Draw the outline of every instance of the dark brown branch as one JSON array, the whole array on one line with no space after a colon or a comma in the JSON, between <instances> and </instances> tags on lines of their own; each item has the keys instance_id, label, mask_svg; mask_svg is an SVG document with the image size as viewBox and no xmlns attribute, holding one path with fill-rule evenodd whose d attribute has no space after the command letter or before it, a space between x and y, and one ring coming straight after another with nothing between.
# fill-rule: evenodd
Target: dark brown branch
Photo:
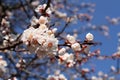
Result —
<instances>
[{"instance_id":1,"label":"dark brown branch","mask_svg":"<svg viewBox=\"0 0 120 80\"><path fill-rule=\"evenodd\" d=\"M7 46L0 46L0 50L7 50L5 49L9 50L14 48L19 45L23 43L22 41L17 41L12 44Z\"/></svg>"}]
</instances>

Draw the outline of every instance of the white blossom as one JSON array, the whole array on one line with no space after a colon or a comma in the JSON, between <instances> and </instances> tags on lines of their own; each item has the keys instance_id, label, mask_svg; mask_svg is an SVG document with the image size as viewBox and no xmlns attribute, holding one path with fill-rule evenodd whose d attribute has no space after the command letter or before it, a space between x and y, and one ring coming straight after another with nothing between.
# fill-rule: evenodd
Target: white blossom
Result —
<instances>
[{"instance_id":1,"label":"white blossom","mask_svg":"<svg viewBox=\"0 0 120 80\"><path fill-rule=\"evenodd\" d=\"M33 26L39 23L39 21L34 15L31 20L31 26Z\"/></svg>"},{"instance_id":2,"label":"white blossom","mask_svg":"<svg viewBox=\"0 0 120 80\"><path fill-rule=\"evenodd\" d=\"M15 77L11 78L13 79L7 79L10 80L19 80Z\"/></svg>"},{"instance_id":3,"label":"white blossom","mask_svg":"<svg viewBox=\"0 0 120 80\"><path fill-rule=\"evenodd\" d=\"M87 68L83 68L82 71L87 72L91 71Z\"/></svg>"},{"instance_id":4,"label":"white blossom","mask_svg":"<svg viewBox=\"0 0 120 80\"><path fill-rule=\"evenodd\" d=\"M0 56L0 66L6 67L7 66L7 62L1 58L4 58Z\"/></svg>"},{"instance_id":5,"label":"white blossom","mask_svg":"<svg viewBox=\"0 0 120 80\"><path fill-rule=\"evenodd\" d=\"M49 75L47 79L48 80L67 80L67 78L62 74L58 74L60 75Z\"/></svg>"},{"instance_id":6,"label":"white blossom","mask_svg":"<svg viewBox=\"0 0 120 80\"><path fill-rule=\"evenodd\" d=\"M98 80L96 76L92 76L91 80Z\"/></svg>"},{"instance_id":7,"label":"white blossom","mask_svg":"<svg viewBox=\"0 0 120 80\"><path fill-rule=\"evenodd\" d=\"M91 41L95 38L94 37L93 34L89 33L87 33L86 36L86 40Z\"/></svg>"},{"instance_id":8,"label":"white blossom","mask_svg":"<svg viewBox=\"0 0 120 80\"><path fill-rule=\"evenodd\" d=\"M31 41L33 38L33 31L36 30L32 27L31 27L27 29L23 32L21 39L25 44L29 41Z\"/></svg>"},{"instance_id":9,"label":"white blossom","mask_svg":"<svg viewBox=\"0 0 120 80\"><path fill-rule=\"evenodd\" d=\"M58 77L58 80L67 80L67 78L62 74L61 73Z\"/></svg>"},{"instance_id":10,"label":"white blossom","mask_svg":"<svg viewBox=\"0 0 120 80\"><path fill-rule=\"evenodd\" d=\"M80 44L76 42L77 43L72 44L71 47L74 51L80 51L81 49Z\"/></svg>"},{"instance_id":11,"label":"white blossom","mask_svg":"<svg viewBox=\"0 0 120 80\"><path fill-rule=\"evenodd\" d=\"M59 55L60 59L59 60L59 64L66 64L68 68L69 67L72 67L75 63L74 58L74 54L70 53L71 54L68 53L66 53L62 55Z\"/></svg>"},{"instance_id":12,"label":"white blossom","mask_svg":"<svg viewBox=\"0 0 120 80\"><path fill-rule=\"evenodd\" d=\"M7 67L7 63L4 59L3 61L3 58L0 54L0 75L3 75L6 71L7 70L6 65ZM1 74L1 73L2 73L3 74Z\"/></svg>"},{"instance_id":13,"label":"white blossom","mask_svg":"<svg viewBox=\"0 0 120 80\"><path fill-rule=\"evenodd\" d=\"M103 76L105 74L101 71L99 71L98 74L98 76Z\"/></svg>"},{"instance_id":14,"label":"white blossom","mask_svg":"<svg viewBox=\"0 0 120 80\"><path fill-rule=\"evenodd\" d=\"M60 12L56 10L55 9L55 13L58 17L63 18L67 17L67 14L65 13Z\"/></svg>"},{"instance_id":15,"label":"white blossom","mask_svg":"<svg viewBox=\"0 0 120 80\"><path fill-rule=\"evenodd\" d=\"M60 56L61 55L65 54L66 50L65 48L61 48L58 52Z\"/></svg>"},{"instance_id":16,"label":"white blossom","mask_svg":"<svg viewBox=\"0 0 120 80\"><path fill-rule=\"evenodd\" d=\"M44 5L39 5L35 10L36 12L41 13L42 13L42 11L46 8L47 4L42 4ZM47 8L46 12L47 14L51 14L52 12L50 8Z\"/></svg>"},{"instance_id":17,"label":"white blossom","mask_svg":"<svg viewBox=\"0 0 120 80\"><path fill-rule=\"evenodd\" d=\"M76 40L75 37L68 34L67 36L67 40L71 43L75 43Z\"/></svg>"},{"instance_id":18,"label":"white blossom","mask_svg":"<svg viewBox=\"0 0 120 80\"><path fill-rule=\"evenodd\" d=\"M111 70L114 71L116 71L116 68L113 66L111 66Z\"/></svg>"},{"instance_id":19,"label":"white blossom","mask_svg":"<svg viewBox=\"0 0 120 80\"><path fill-rule=\"evenodd\" d=\"M48 80L59 80L58 77L58 76L53 75L49 75L47 79Z\"/></svg>"},{"instance_id":20,"label":"white blossom","mask_svg":"<svg viewBox=\"0 0 120 80\"><path fill-rule=\"evenodd\" d=\"M54 33L56 33L57 29L58 28L53 28L52 31Z\"/></svg>"},{"instance_id":21,"label":"white blossom","mask_svg":"<svg viewBox=\"0 0 120 80\"><path fill-rule=\"evenodd\" d=\"M39 19L39 24L46 24L48 21L47 17L41 16Z\"/></svg>"}]
</instances>

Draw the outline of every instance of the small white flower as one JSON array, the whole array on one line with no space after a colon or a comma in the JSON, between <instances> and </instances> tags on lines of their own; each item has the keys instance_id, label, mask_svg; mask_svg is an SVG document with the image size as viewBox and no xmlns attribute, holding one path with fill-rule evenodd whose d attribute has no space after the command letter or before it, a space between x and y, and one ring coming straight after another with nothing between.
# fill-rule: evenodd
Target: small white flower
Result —
<instances>
[{"instance_id":1,"label":"small white flower","mask_svg":"<svg viewBox=\"0 0 120 80\"><path fill-rule=\"evenodd\" d=\"M65 54L66 50L65 48L61 48L58 52L60 56L61 55Z\"/></svg>"},{"instance_id":2,"label":"small white flower","mask_svg":"<svg viewBox=\"0 0 120 80\"><path fill-rule=\"evenodd\" d=\"M58 77L59 79L57 80L67 80L67 78L62 74L61 73Z\"/></svg>"},{"instance_id":3,"label":"small white flower","mask_svg":"<svg viewBox=\"0 0 120 80\"><path fill-rule=\"evenodd\" d=\"M68 15L65 13L63 13L56 10L55 13L58 17L63 18L64 18Z\"/></svg>"},{"instance_id":4,"label":"small white flower","mask_svg":"<svg viewBox=\"0 0 120 80\"><path fill-rule=\"evenodd\" d=\"M67 36L67 40L71 43L75 43L76 40L75 37L68 34Z\"/></svg>"},{"instance_id":5,"label":"small white flower","mask_svg":"<svg viewBox=\"0 0 120 80\"><path fill-rule=\"evenodd\" d=\"M86 38L88 41L92 41L94 38L93 34L89 33L86 34Z\"/></svg>"},{"instance_id":6,"label":"small white flower","mask_svg":"<svg viewBox=\"0 0 120 80\"><path fill-rule=\"evenodd\" d=\"M120 32L116 35L119 37L120 37Z\"/></svg>"},{"instance_id":7,"label":"small white flower","mask_svg":"<svg viewBox=\"0 0 120 80\"><path fill-rule=\"evenodd\" d=\"M83 68L82 71L87 72L91 71L87 68Z\"/></svg>"},{"instance_id":8,"label":"small white flower","mask_svg":"<svg viewBox=\"0 0 120 80\"><path fill-rule=\"evenodd\" d=\"M33 39L33 31L36 30L32 27L31 27L27 29L23 32L21 39L22 41L26 43L27 42Z\"/></svg>"},{"instance_id":9,"label":"small white flower","mask_svg":"<svg viewBox=\"0 0 120 80\"><path fill-rule=\"evenodd\" d=\"M109 21L113 24L118 24L118 19L117 18L113 18Z\"/></svg>"},{"instance_id":10,"label":"small white flower","mask_svg":"<svg viewBox=\"0 0 120 80\"><path fill-rule=\"evenodd\" d=\"M111 70L114 71L116 71L116 68L113 66L111 66Z\"/></svg>"},{"instance_id":11,"label":"small white flower","mask_svg":"<svg viewBox=\"0 0 120 80\"><path fill-rule=\"evenodd\" d=\"M42 4L44 5L39 5L35 10L36 12L41 13L43 12L47 5L48 4ZM46 12L47 14L51 14L52 12L50 8L47 8Z\"/></svg>"},{"instance_id":12,"label":"small white flower","mask_svg":"<svg viewBox=\"0 0 120 80\"><path fill-rule=\"evenodd\" d=\"M1 74L0 75L3 75L7 70L6 65L7 67L7 63L4 59L3 61L3 57L1 55L0 58L0 73L3 73Z\"/></svg>"},{"instance_id":13,"label":"small white flower","mask_svg":"<svg viewBox=\"0 0 120 80\"><path fill-rule=\"evenodd\" d=\"M92 76L91 80L98 80L96 76Z\"/></svg>"},{"instance_id":14,"label":"small white flower","mask_svg":"<svg viewBox=\"0 0 120 80\"><path fill-rule=\"evenodd\" d=\"M105 74L101 71L99 71L98 74L98 76L103 76Z\"/></svg>"},{"instance_id":15,"label":"small white flower","mask_svg":"<svg viewBox=\"0 0 120 80\"><path fill-rule=\"evenodd\" d=\"M0 66L6 67L7 66L7 62L4 60L0 60Z\"/></svg>"},{"instance_id":16,"label":"small white flower","mask_svg":"<svg viewBox=\"0 0 120 80\"><path fill-rule=\"evenodd\" d=\"M67 67L69 67L69 68L74 66L75 62L72 60L67 60Z\"/></svg>"},{"instance_id":17,"label":"small white flower","mask_svg":"<svg viewBox=\"0 0 120 80\"><path fill-rule=\"evenodd\" d=\"M60 70L56 70L54 74L57 75L61 74L60 73Z\"/></svg>"},{"instance_id":18,"label":"small white flower","mask_svg":"<svg viewBox=\"0 0 120 80\"><path fill-rule=\"evenodd\" d=\"M47 79L48 80L59 80L58 77L58 76L53 75L49 75Z\"/></svg>"},{"instance_id":19,"label":"small white flower","mask_svg":"<svg viewBox=\"0 0 120 80\"><path fill-rule=\"evenodd\" d=\"M58 74L60 75L49 75L47 79L48 80L67 80L67 78L62 74Z\"/></svg>"},{"instance_id":20,"label":"small white flower","mask_svg":"<svg viewBox=\"0 0 120 80\"><path fill-rule=\"evenodd\" d=\"M39 23L39 21L34 15L31 20L31 26L33 26Z\"/></svg>"},{"instance_id":21,"label":"small white flower","mask_svg":"<svg viewBox=\"0 0 120 80\"><path fill-rule=\"evenodd\" d=\"M39 19L39 24L46 24L48 21L47 17L41 16Z\"/></svg>"},{"instance_id":22,"label":"small white flower","mask_svg":"<svg viewBox=\"0 0 120 80\"><path fill-rule=\"evenodd\" d=\"M79 43L75 43L71 45L71 48L75 51L80 51L81 49L81 48Z\"/></svg>"},{"instance_id":23,"label":"small white flower","mask_svg":"<svg viewBox=\"0 0 120 80\"><path fill-rule=\"evenodd\" d=\"M13 79L7 79L10 80L19 80L15 77L11 78Z\"/></svg>"},{"instance_id":24,"label":"small white flower","mask_svg":"<svg viewBox=\"0 0 120 80\"><path fill-rule=\"evenodd\" d=\"M52 31L54 33L56 33L57 29L58 28L53 28Z\"/></svg>"},{"instance_id":25,"label":"small white flower","mask_svg":"<svg viewBox=\"0 0 120 80\"><path fill-rule=\"evenodd\" d=\"M43 24L42 23L39 27L42 32L46 30L48 30L47 26ZM38 32L40 32L39 30Z\"/></svg>"}]
</instances>

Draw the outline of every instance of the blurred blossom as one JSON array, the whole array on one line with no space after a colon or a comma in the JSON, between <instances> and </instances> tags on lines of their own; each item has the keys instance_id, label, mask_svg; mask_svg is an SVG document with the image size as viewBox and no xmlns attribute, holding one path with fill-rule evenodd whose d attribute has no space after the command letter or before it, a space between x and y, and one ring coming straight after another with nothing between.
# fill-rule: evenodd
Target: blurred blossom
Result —
<instances>
[{"instance_id":1,"label":"blurred blossom","mask_svg":"<svg viewBox=\"0 0 120 80\"><path fill-rule=\"evenodd\" d=\"M19 80L15 77L14 77L10 79L7 80Z\"/></svg>"},{"instance_id":2,"label":"blurred blossom","mask_svg":"<svg viewBox=\"0 0 120 80\"><path fill-rule=\"evenodd\" d=\"M89 68L82 68L82 72L83 71L87 73L90 71Z\"/></svg>"},{"instance_id":3,"label":"blurred blossom","mask_svg":"<svg viewBox=\"0 0 120 80\"><path fill-rule=\"evenodd\" d=\"M39 24L46 24L48 21L47 17L41 16L39 19Z\"/></svg>"},{"instance_id":4,"label":"blurred blossom","mask_svg":"<svg viewBox=\"0 0 120 80\"><path fill-rule=\"evenodd\" d=\"M32 6L36 6L39 5L40 2L36 0L37 1L33 1L31 4Z\"/></svg>"},{"instance_id":5,"label":"blurred blossom","mask_svg":"<svg viewBox=\"0 0 120 80\"><path fill-rule=\"evenodd\" d=\"M92 76L91 80L98 80L96 76Z\"/></svg>"},{"instance_id":6,"label":"blurred blossom","mask_svg":"<svg viewBox=\"0 0 120 80\"><path fill-rule=\"evenodd\" d=\"M66 18L67 16L67 14L65 13L63 13L59 11L55 10L54 12L56 16L58 16L60 18Z\"/></svg>"},{"instance_id":7,"label":"blurred blossom","mask_svg":"<svg viewBox=\"0 0 120 80\"><path fill-rule=\"evenodd\" d=\"M117 70L116 69L114 66L111 66L111 69L113 72Z\"/></svg>"},{"instance_id":8,"label":"blurred blossom","mask_svg":"<svg viewBox=\"0 0 120 80\"><path fill-rule=\"evenodd\" d=\"M6 68L8 64L7 63L4 59L3 61L3 56L0 55L0 76L1 78L4 74L5 72L6 74L7 69L8 68Z\"/></svg>"},{"instance_id":9,"label":"blurred blossom","mask_svg":"<svg viewBox=\"0 0 120 80\"><path fill-rule=\"evenodd\" d=\"M67 78L62 74L58 74L60 75L49 75L47 79L48 80L67 80Z\"/></svg>"},{"instance_id":10,"label":"blurred blossom","mask_svg":"<svg viewBox=\"0 0 120 80\"><path fill-rule=\"evenodd\" d=\"M42 14L45 9L47 5L48 4L42 4L44 5L39 5L35 10L36 12ZM46 13L50 15L52 12L50 8L47 8Z\"/></svg>"},{"instance_id":11,"label":"blurred blossom","mask_svg":"<svg viewBox=\"0 0 120 80\"><path fill-rule=\"evenodd\" d=\"M119 24L120 20L120 18L119 17L115 18L111 18L108 16L106 16L106 18L111 24L115 25Z\"/></svg>"},{"instance_id":12,"label":"blurred blossom","mask_svg":"<svg viewBox=\"0 0 120 80\"><path fill-rule=\"evenodd\" d=\"M116 80L115 77L109 77L109 80Z\"/></svg>"},{"instance_id":13,"label":"blurred blossom","mask_svg":"<svg viewBox=\"0 0 120 80\"><path fill-rule=\"evenodd\" d=\"M118 35L119 38L120 36L120 32L116 35Z\"/></svg>"},{"instance_id":14,"label":"blurred blossom","mask_svg":"<svg viewBox=\"0 0 120 80\"><path fill-rule=\"evenodd\" d=\"M98 74L98 76L103 76L105 74L101 71L99 71Z\"/></svg>"}]
</instances>

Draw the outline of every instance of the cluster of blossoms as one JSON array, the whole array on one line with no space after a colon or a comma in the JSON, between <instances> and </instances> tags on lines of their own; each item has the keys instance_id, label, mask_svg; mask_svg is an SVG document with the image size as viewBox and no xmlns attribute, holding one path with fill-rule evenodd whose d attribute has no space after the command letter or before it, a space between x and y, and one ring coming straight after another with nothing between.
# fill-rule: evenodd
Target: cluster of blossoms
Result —
<instances>
[{"instance_id":1,"label":"cluster of blossoms","mask_svg":"<svg viewBox=\"0 0 120 80\"><path fill-rule=\"evenodd\" d=\"M75 58L76 59L74 54L72 53L70 53L66 52L66 48L62 47L64 48L62 48L58 51L59 59L58 58L59 64L66 64L67 67L70 67L74 66L75 62ZM68 46L69 44L71 48L75 53L83 51L82 50L82 49L79 42L78 43L75 36L72 36L68 34L66 37L67 43ZM94 38L94 37L91 33L87 33L89 34L86 34L86 41L88 41L88 42L93 40ZM89 51L90 46L88 45L87 44L84 50L84 53L85 51L88 55Z\"/></svg>"},{"instance_id":2,"label":"cluster of blossoms","mask_svg":"<svg viewBox=\"0 0 120 80\"><path fill-rule=\"evenodd\" d=\"M43 15L45 16L40 16L40 18L38 19L35 17L32 18L31 23L31 27L25 30L22 35L21 39L27 46L28 50L32 53L36 53L40 58L46 55L52 55L56 54L57 51L58 53L59 58L58 61L59 59L59 64L63 64L63 63L67 64L67 67L72 67L75 63L75 55L72 53L70 53L70 54L66 52L66 48L64 48L64 47L59 50L58 49L58 40L59 39L55 38L55 33L57 29L56 28L50 29L47 27L47 23L49 22L48 19L49 16ZM69 45L74 52L80 52L82 50L81 46L79 42L77 42L76 37L68 34L66 37L66 41L67 45ZM47 5L45 4L39 6L34 10L37 12L42 14ZM86 36L86 41L88 41L88 42L93 40L94 36L90 33L89 32ZM49 15L51 14L51 9L49 8L48 7L45 13ZM37 28L32 27L37 24L39 24L39 27ZM86 49L88 51L90 50L88 50L89 46L88 45Z\"/></svg>"},{"instance_id":3,"label":"cluster of blossoms","mask_svg":"<svg viewBox=\"0 0 120 80\"><path fill-rule=\"evenodd\" d=\"M6 71L7 62L4 60L3 61L3 56L0 56L0 78Z\"/></svg>"},{"instance_id":4,"label":"cluster of blossoms","mask_svg":"<svg viewBox=\"0 0 120 80\"><path fill-rule=\"evenodd\" d=\"M108 74L104 73L101 71L99 71L97 76L93 76L92 75L91 80L118 80L114 78L116 77L114 76L109 76Z\"/></svg>"},{"instance_id":5,"label":"cluster of blossoms","mask_svg":"<svg viewBox=\"0 0 120 80\"><path fill-rule=\"evenodd\" d=\"M27 47L31 53L35 53L40 57L42 57L46 55L46 54L49 55L53 55L58 49L58 41L56 37L55 39L55 33L57 29L56 28L52 29L49 29L46 24L48 23L48 17L42 16L41 15L39 19L35 18L32 19L31 23L31 27L27 29L24 31L22 36L21 39L27 46ZM42 14L41 10L44 10L46 6L47 5L43 5L41 6L37 6L39 7L35 10L41 12ZM36 24L37 24L41 25L37 28L35 28L32 26ZM48 8L46 12L49 12L49 8Z\"/></svg>"},{"instance_id":6,"label":"cluster of blossoms","mask_svg":"<svg viewBox=\"0 0 120 80\"><path fill-rule=\"evenodd\" d=\"M67 79L62 73L61 75L59 70L57 70L54 75L49 75L47 79L48 80L67 80Z\"/></svg>"},{"instance_id":7,"label":"cluster of blossoms","mask_svg":"<svg viewBox=\"0 0 120 80\"><path fill-rule=\"evenodd\" d=\"M67 67L72 67L75 63L75 58L73 53L70 53L70 54L66 52L66 48L62 47L64 48L62 48L58 51L59 59L58 58L59 64L66 64ZM73 50L76 51L80 51L81 49L80 44L77 42L76 41L75 37L68 34L66 37L68 45L70 45Z\"/></svg>"},{"instance_id":8,"label":"cluster of blossoms","mask_svg":"<svg viewBox=\"0 0 120 80\"><path fill-rule=\"evenodd\" d=\"M54 34L56 30L56 29L49 30L47 26L48 25L45 25L47 21L47 18L42 16L41 16L39 20L38 20L40 25L38 29L37 27L36 29L32 27L31 27L24 31L21 39L27 46L31 53L35 53L33 52L37 53L40 57L41 56L45 54L48 54L49 52L49 54L57 51L58 47L56 46L58 46L58 42L57 37L56 39Z\"/></svg>"},{"instance_id":9,"label":"cluster of blossoms","mask_svg":"<svg viewBox=\"0 0 120 80\"><path fill-rule=\"evenodd\" d=\"M62 54L64 55L59 55L59 60L58 58L59 64L66 64L67 67L72 67L75 63L74 59L74 57L75 59L74 54L70 53L71 54L67 53Z\"/></svg>"}]
</instances>

